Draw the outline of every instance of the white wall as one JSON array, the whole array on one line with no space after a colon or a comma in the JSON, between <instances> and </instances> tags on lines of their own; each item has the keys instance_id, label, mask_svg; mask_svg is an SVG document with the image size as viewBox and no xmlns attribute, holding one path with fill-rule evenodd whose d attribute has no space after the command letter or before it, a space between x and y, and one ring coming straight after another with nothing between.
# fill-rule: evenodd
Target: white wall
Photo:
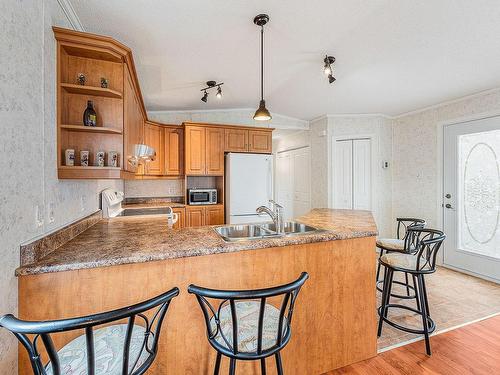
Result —
<instances>
[{"instance_id":1,"label":"white wall","mask_svg":"<svg viewBox=\"0 0 500 375\"><path fill-rule=\"evenodd\" d=\"M56 149L55 90L55 40L50 26L55 25L70 28L70 22L56 0L28 1L2 0L0 4L0 22L1 26L0 41L0 145L1 149L0 168L2 175L0 182L0 238L2 242L0 253L2 261L0 265L0 314L17 312L17 281L13 272L19 265L19 248L20 244L92 213L99 208L98 193L105 187L123 188L123 181L61 181L57 179ZM17 341L4 330L0 330L0 374L17 374ZM44 223L39 227L35 221L36 205L42 212ZM55 218L53 223L48 222L48 203L53 203ZM80 203L82 195L84 203L83 211Z\"/></svg>"},{"instance_id":2,"label":"white wall","mask_svg":"<svg viewBox=\"0 0 500 375\"><path fill-rule=\"evenodd\" d=\"M424 218L428 221L430 227L442 228L440 187L441 183L441 158L442 140L440 134L442 130L442 122L480 114L500 111L500 89L482 93L406 115L400 116L394 120L393 135L393 219L398 216L412 216Z\"/></svg>"}]
</instances>

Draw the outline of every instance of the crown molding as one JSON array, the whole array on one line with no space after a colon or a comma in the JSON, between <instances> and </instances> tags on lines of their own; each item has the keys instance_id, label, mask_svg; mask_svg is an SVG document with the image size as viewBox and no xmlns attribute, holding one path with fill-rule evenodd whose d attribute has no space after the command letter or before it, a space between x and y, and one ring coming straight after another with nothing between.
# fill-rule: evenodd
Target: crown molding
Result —
<instances>
[{"instance_id":1,"label":"crown molding","mask_svg":"<svg viewBox=\"0 0 500 375\"><path fill-rule=\"evenodd\" d=\"M392 119L397 119L408 116L439 108L471 99L500 91L500 87L488 89L454 99L446 101L418 109L403 113L390 117Z\"/></svg>"},{"instance_id":2,"label":"crown molding","mask_svg":"<svg viewBox=\"0 0 500 375\"><path fill-rule=\"evenodd\" d=\"M57 0L57 1L67 18L73 29L77 31L82 31L84 33L85 29L74 9L70 1L71 0Z\"/></svg>"}]
</instances>

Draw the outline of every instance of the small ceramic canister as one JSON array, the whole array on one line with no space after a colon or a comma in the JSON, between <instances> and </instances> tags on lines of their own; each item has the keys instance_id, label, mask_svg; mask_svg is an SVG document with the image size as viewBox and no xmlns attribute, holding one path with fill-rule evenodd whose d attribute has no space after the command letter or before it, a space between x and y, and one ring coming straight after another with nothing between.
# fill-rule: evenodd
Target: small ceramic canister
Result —
<instances>
[{"instance_id":1,"label":"small ceramic canister","mask_svg":"<svg viewBox=\"0 0 500 375\"><path fill-rule=\"evenodd\" d=\"M95 165L99 167L104 167L105 165L105 152L103 151L97 151L95 155Z\"/></svg>"},{"instance_id":2,"label":"small ceramic canister","mask_svg":"<svg viewBox=\"0 0 500 375\"><path fill-rule=\"evenodd\" d=\"M74 166L75 158L75 150L73 149L66 149L65 152L65 165L68 166Z\"/></svg>"},{"instance_id":3,"label":"small ceramic canister","mask_svg":"<svg viewBox=\"0 0 500 375\"><path fill-rule=\"evenodd\" d=\"M87 150L84 150L80 151L80 165L86 167L90 166L89 165L89 151Z\"/></svg>"},{"instance_id":4,"label":"small ceramic canister","mask_svg":"<svg viewBox=\"0 0 500 375\"><path fill-rule=\"evenodd\" d=\"M118 167L118 152L114 151L109 151L108 154L107 161L107 165L110 167Z\"/></svg>"}]
</instances>

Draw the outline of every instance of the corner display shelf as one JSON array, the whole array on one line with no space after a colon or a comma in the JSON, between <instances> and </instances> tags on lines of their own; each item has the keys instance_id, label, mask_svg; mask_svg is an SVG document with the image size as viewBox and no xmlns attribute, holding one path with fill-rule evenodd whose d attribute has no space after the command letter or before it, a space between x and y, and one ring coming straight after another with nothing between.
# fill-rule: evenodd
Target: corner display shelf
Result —
<instances>
[{"instance_id":1,"label":"corner display shelf","mask_svg":"<svg viewBox=\"0 0 500 375\"><path fill-rule=\"evenodd\" d=\"M123 94L115 90L111 90L111 89L92 86L86 86L82 85L65 83L61 83L61 88L69 93L96 96L107 97L121 99Z\"/></svg>"},{"instance_id":2,"label":"corner display shelf","mask_svg":"<svg viewBox=\"0 0 500 375\"><path fill-rule=\"evenodd\" d=\"M108 127L94 127L88 126L74 125L70 125L62 124L59 128L64 129L69 131L84 132L94 133L111 134L123 134L122 130L114 128Z\"/></svg>"}]
</instances>

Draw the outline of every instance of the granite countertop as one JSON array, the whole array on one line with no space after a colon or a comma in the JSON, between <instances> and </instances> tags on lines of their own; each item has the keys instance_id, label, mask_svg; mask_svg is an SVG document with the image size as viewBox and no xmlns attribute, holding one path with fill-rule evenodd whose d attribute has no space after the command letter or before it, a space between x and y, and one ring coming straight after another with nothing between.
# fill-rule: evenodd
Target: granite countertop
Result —
<instances>
[{"instance_id":1,"label":"granite countertop","mask_svg":"<svg viewBox=\"0 0 500 375\"><path fill-rule=\"evenodd\" d=\"M169 229L163 217L134 217L103 219L68 242L34 263L25 265L16 270L16 276L101 267L123 264L144 262L186 257L206 255L300 244L374 236L378 233L372 214L368 211L321 209L314 209L307 214L295 220L325 230L316 233L286 237L236 242L226 242L216 234L212 227Z\"/></svg>"}]
</instances>

